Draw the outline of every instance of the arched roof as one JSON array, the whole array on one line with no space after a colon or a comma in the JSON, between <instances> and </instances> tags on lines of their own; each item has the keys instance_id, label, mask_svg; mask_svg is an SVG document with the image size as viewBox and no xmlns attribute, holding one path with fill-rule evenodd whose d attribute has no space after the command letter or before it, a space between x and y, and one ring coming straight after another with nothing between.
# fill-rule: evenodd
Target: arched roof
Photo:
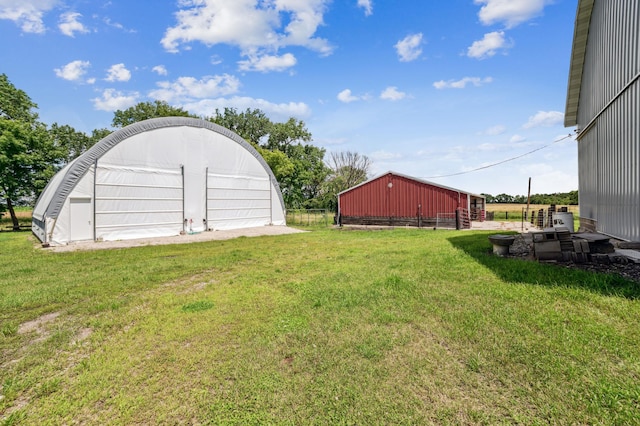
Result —
<instances>
[{"instance_id":1,"label":"arched roof","mask_svg":"<svg viewBox=\"0 0 640 426\"><path fill-rule=\"evenodd\" d=\"M132 124L116 131L101 140L59 172L65 174L62 180L54 178L49 184L58 184L49 201L40 198L36 204L36 211L41 202L47 203L42 211L43 215L52 218L57 218L66 199L78 182L88 171L92 165L106 153L121 142L135 135L145 132L164 128L185 126L190 127L207 129L227 137L243 147L257 159L268 174L273 185L277 188L281 206L284 210L284 202L276 178L268 165L263 158L252 145L235 133L221 126L206 120L184 117L163 117L150 119ZM43 195L50 193L46 187Z\"/></svg>"}]
</instances>

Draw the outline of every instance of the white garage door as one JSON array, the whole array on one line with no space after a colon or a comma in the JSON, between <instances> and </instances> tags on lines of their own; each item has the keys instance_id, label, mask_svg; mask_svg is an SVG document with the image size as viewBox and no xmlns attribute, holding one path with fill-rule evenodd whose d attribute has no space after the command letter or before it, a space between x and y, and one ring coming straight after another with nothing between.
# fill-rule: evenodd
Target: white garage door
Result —
<instances>
[{"instance_id":1,"label":"white garage door","mask_svg":"<svg viewBox=\"0 0 640 426\"><path fill-rule=\"evenodd\" d=\"M98 165L95 181L96 213L96 239L113 240L127 238L140 238L154 236L167 236L176 235L183 230L183 179L181 170L169 170L102 165Z\"/></svg>"},{"instance_id":2,"label":"white garage door","mask_svg":"<svg viewBox=\"0 0 640 426\"><path fill-rule=\"evenodd\" d=\"M234 229L267 225L271 224L271 185L268 177L263 178L248 176L215 174L207 173L207 220L209 229Z\"/></svg>"}]
</instances>

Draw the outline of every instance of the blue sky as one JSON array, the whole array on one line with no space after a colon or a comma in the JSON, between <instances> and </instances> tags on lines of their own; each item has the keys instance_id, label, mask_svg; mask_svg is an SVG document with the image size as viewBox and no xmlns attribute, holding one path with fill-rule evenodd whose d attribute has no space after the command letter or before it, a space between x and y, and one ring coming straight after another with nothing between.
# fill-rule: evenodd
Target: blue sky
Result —
<instances>
[{"instance_id":1,"label":"blue sky","mask_svg":"<svg viewBox=\"0 0 640 426\"><path fill-rule=\"evenodd\" d=\"M38 104L40 117L45 123L67 124L87 133L96 128L110 127L114 111L158 98L202 116L212 116L216 108L261 109L275 122L294 117L304 121L313 136L313 143L330 151L357 151L373 160L372 175L390 170L477 193L527 194L528 177L532 177L532 194L577 190L577 148L572 129L563 127L568 72L577 0L165 0L0 0L0 71ZM518 156L517 160L491 165Z\"/></svg>"}]
</instances>

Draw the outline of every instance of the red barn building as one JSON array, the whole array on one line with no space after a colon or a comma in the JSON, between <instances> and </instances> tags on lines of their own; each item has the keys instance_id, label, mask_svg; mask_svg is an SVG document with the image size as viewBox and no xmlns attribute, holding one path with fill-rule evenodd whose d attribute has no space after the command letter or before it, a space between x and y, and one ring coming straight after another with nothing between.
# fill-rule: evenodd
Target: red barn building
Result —
<instances>
[{"instance_id":1,"label":"red barn building","mask_svg":"<svg viewBox=\"0 0 640 426\"><path fill-rule=\"evenodd\" d=\"M378 225L399 226L468 228L472 220L483 221L485 216L485 197L460 190L444 186L393 172L387 172L338 194L338 220L341 225Z\"/></svg>"}]
</instances>

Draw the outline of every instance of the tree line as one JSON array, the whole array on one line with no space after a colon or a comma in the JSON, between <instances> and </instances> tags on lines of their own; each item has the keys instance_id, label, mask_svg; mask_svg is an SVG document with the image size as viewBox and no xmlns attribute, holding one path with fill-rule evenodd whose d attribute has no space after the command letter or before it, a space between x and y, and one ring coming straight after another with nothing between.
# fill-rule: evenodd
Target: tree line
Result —
<instances>
[{"instance_id":1,"label":"tree line","mask_svg":"<svg viewBox=\"0 0 640 426\"><path fill-rule=\"evenodd\" d=\"M287 209L306 208L324 208L337 209L336 197L338 193L367 179L371 165L369 157L353 152L327 153L325 149L312 144L312 136L304 122L293 117L284 122L273 122L260 109L247 109L241 112L233 108L216 109L211 116L202 117L162 101L143 102L125 110L115 111L112 126L115 130L103 128L94 130L89 134L79 131L68 125L55 123L49 126L38 120L37 106L25 92L15 87L5 74L0 74L0 213L9 210L14 229L19 229L19 222L14 210L15 205L33 204L54 174L112 132L131 124L151 118L177 116L205 119L231 130L246 140L260 153L272 170L279 184Z\"/></svg>"},{"instance_id":2,"label":"tree line","mask_svg":"<svg viewBox=\"0 0 640 426\"><path fill-rule=\"evenodd\" d=\"M530 204L538 204L573 205L578 205L579 203L578 190L563 193L541 194L532 194L529 199ZM481 195L485 196L487 203L502 203L527 204L527 196L523 195L518 195L514 196L506 194L499 194L495 196L483 193Z\"/></svg>"}]
</instances>

